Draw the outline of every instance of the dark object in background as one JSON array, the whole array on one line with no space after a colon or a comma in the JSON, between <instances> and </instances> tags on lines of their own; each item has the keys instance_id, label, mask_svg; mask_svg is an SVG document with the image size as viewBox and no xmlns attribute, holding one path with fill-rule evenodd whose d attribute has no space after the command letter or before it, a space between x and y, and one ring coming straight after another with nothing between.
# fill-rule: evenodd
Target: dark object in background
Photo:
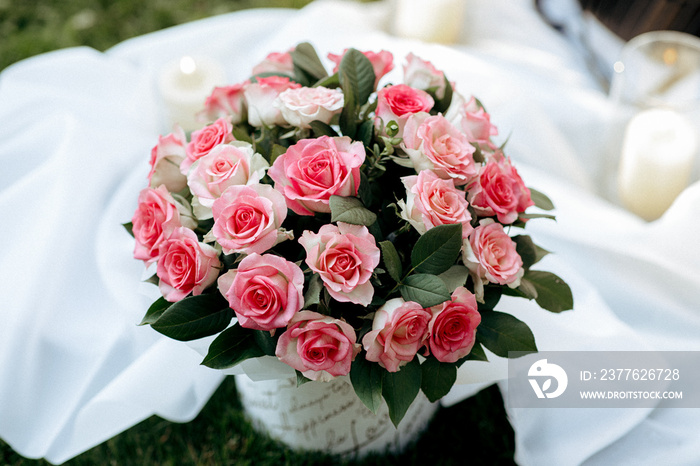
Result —
<instances>
[{"instance_id":1,"label":"dark object in background","mask_svg":"<svg viewBox=\"0 0 700 466\"><path fill-rule=\"evenodd\" d=\"M684 32L700 37L700 0L579 0L582 8L591 13L610 30L624 40L628 40L642 33L655 30L672 30Z\"/></svg>"}]
</instances>

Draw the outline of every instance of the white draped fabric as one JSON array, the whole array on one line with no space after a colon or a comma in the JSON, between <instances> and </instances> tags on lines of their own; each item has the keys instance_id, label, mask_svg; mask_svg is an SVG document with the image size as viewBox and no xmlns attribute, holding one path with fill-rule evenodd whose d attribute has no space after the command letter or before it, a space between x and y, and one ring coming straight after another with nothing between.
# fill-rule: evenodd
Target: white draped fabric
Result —
<instances>
[{"instance_id":1,"label":"white draped fabric","mask_svg":"<svg viewBox=\"0 0 700 466\"><path fill-rule=\"evenodd\" d=\"M190 348L137 325L150 302L141 282L143 266L131 258L133 242L119 224L131 219L138 191L145 185L150 151L160 134L168 133L156 88L156 74L164 64L185 54L210 56L224 65L230 84L245 79L250 69L270 51L283 51L303 40L313 43L322 56L351 46L363 50L390 50L398 62L410 51L442 68L463 94L475 94L485 103L512 157L528 185L548 194L556 204L557 221L531 221L527 228L537 243L554 253L543 260L541 269L554 271L572 285L576 310L554 316L526 300L504 299L498 308L524 319L532 327L541 350L609 350L635 349L700 350L700 243L696 237L700 224L700 182L695 181L660 220L648 224L607 200L623 123L576 48L542 21L529 0L469 0L461 44L448 47L395 38L385 32L387 5L319 1L302 10L251 10L215 17L129 40L102 54L87 48L67 49L25 60L0 73L0 207L4 220L0 224L0 297L0 437L22 455L61 463L154 414L182 423L195 417L222 380L222 375L199 365L201 357ZM691 409L518 409L505 405L516 435L516 461L521 465L669 464L700 464L700 417ZM443 401L448 406L475 392L474 386L460 385ZM480 381L464 374L461 381Z\"/></svg>"}]
</instances>

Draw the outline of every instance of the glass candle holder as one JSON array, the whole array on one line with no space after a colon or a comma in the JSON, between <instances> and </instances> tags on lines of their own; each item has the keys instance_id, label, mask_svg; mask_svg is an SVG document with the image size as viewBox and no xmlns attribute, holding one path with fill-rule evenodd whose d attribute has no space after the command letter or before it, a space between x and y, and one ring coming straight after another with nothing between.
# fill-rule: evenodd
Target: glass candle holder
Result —
<instances>
[{"instance_id":1,"label":"glass candle holder","mask_svg":"<svg viewBox=\"0 0 700 466\"><path fill-rule=\"evenodd\" d=\"M623 135L617 179L619 201L630 211L649 221L654 220L662 215L690 182L700 140L700 38L684 33L672 31L653 31L635 37L624 46L619 60L615 64L615 71L611 84L610 96L628 121Z\"/></svg>"}]
</instances>

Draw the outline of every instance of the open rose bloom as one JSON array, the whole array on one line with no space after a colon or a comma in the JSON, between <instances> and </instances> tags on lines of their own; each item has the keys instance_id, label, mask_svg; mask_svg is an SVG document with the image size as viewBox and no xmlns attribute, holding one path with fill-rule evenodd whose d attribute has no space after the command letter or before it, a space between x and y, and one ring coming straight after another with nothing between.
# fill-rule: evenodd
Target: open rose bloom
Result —
<instances>
[{"instance_id":1,"label":"open rose bloom","mask_svg":"<svg viewBox=\"0 0 700 466\"><path fill-rule=\"evenodd\" d=\"M349 49L319 56L309 43L297 47L268 54L234 84L221 83L201 105L202 127L187 136L179 127L154 141L150 162L131 222L125 225L134 237L133 257L151 269L161 296L148 311L143 323L170 337L186 341L211 337L203 365L225 371L252 357L263 366L271 359L299 381L323 381L348 376L361 400L385 399L395 405L391 420L397 425L411 401L402 396L403 390L423 391L432 402L445 395L458 375L475 367L472 362L507 357L510 351L537 352L535 336L518 315L498 311L501 299L530 299L547 311L560 312L574 307L568 285L553 273L533 269L546 253L524 231L531 218L550 219L551 200L527 186L515 168L517 162L503 142L494 139L499 133L484 105L473 95L458 93L438 64L409 53L403 64L403 81L393 81L394 57L391 52Z\"/></svg>"}]
</instances>

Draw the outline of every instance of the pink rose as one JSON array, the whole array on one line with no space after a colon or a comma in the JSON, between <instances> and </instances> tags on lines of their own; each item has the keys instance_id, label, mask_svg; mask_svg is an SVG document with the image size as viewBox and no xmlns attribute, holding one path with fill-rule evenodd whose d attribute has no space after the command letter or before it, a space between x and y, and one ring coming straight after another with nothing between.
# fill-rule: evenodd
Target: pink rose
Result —
<instances>
[{"instance_id":1,"label":"pink rose","mask_svg":"<svg viewBox=\"0 0 700 466\"><path fill-rule=\"evenodd\" d=\"M155 261L159 257L161 244L180 226L195 227L195 222L190 216L189 209L175 200L163 184L157 188L144 188L139 194L137 207L132 218L132 230L135 240L134 259L143 260L147 265Z\"/></svg>"},{"instance_id":2,"label":"pink rose","mask_svg":"<svg viewBox=\"0 0 700 466\"><path fill-rule=\"evenodd\" d=\"M333 195L346 196L356 196L360 182L360 167L365 161L365 150L362 142L354 142L348 137L335 137L323 136L316 139L304 139L289 147L287 151L276 159L268 173L275 183L275 188L284 194L289 208L299 215L312 215L316 212L330 213L329 199Z\"/></svg>"},{"instance_id":3,"label":"pink rose","mask_svg":"<svg viewBox=\"0 0 700 466\"><path fill-rule=\"evenodd\" d=\"M467 237L472 230L470 222L471 216L468 210L468 203L465 197L465 192L456 188L452 180L443 180L434 173L428 170L424 170L417 175L403 177L402 181L407 191L406 201L401 200L397 203L401 209L401 217L408 221L421 235L430 229L438 225L451 224L462 224L463 238Z\"/></svg>"},{"instance_id":4,"label":"pink rose","mask_svg":"<svg viewBox=\"0 0 700 466\"><path fill-rule=\"evenodd\" d=\"M362 343L367 352L366 360L377 362L391 373L399 370L400 366L412 360L424 343L428 336L428 325L432 316L428 310L422 308L420 304L411 301L407 302L400 298L395 298L388 301L375 313L372 330L363 337Z\"/></svg>"},{"instance_id":5,"label":"pink rose","mask_svg":"<svg viewBox=\"0 0 700 466\"><path fill-rule=\"evenodd\" d=\"M248 120L249 124L255 127L282 125L288 125L279 109L273 105L275 101L281 93L288 89L293 89L301 87L298 83L292 82L288 77L273 76L263 78L257 78L257 82L251 83L245 88L244 93L248 108Z\"/></svg>"},{"instance_id":6,"label":"pink rose","mask_svg":"<svg viewBox=\"0 0 700 466\"><path fill-rule=\"evenodd\" d=\"M218 251L210 245L199 242L196 233L188 228L182 227L175 230L167 240L161 245L162 252L157 265L157 275L159 279L159 289L167 301L174 302L179 301L189 294L198 295L216 280L221 266L218 256Z\"/></svg>"},{"instance_id":7,"label":"pink rose","mask_svg":"<svg viewBox=\"0 0 700 466\"><path fill-rule=\"evenodd\" d=\"M316 234L305 230L298 241L304 248L306 252L306 262L313 272L319 274L326 288L331 296L338 301L347 302L368 306L372 300L374 289L370 281L373 272L379 263L380 253L374 238L369 232L367 227L338 222L337 226L330 224L323 225Z\"/></svg>"},{"instance_id":8,"label":"pink rose","mask_svg":"<svg viewBox=\"0 0 700 466\"><path fill-rule=\"evenodd\" d=\"M387 51L383 50L379 52L368 51L362 52L369 60L372 65L375 76L374 87L376 90L379 80L393 69L393 55ZM329 53L327 56L335 65L333 73L337 72L343 57L347 51L346 48L341 55L338 55Z\"/></svg>"},{"instance_id":9,"label":"pink rose","mask_svg":"<svg viewBox=\"0 0 700 466\"><path fill-rule=\"evenodd\" d=\"M182 128L176 125L173 132L164 137L160 135L157 145L152 148L150 162L151 169L148 175L149 182L149 186L154 188L164 184L169 191L174 192L178 192L185 188L186 184L186 179L179 170L179 166L187 155L185 147L187 143L185 134Z\"/></svg>"},{"instance_id":10,"label":"pink rose","mask_svg":"<svg viewBox=\"0 0 700 466\"><path fill-rule=\"evenodd\" d=\"M516 249L516 244L504 230L503 225L495 222L491 219L483 219L473 231L468 240L464 242L463 257L464 264L469 268L475 283L475 291L479 299L483 293L483 281L505 285L514 288L520 285L520 281L524 274L523 263L521 258Z\"/></svg>"},{"instance_id":11,"label":"pink rose","mask_svg":"<svg viewBox=\"0 0 700 466\"><path fill-rule=\"evenodd\" d=\"M287 326L294 314L302 309L304 302L303 293L304 275L300 267L278 256L270 254L260 255L254 253L245 257L235 270L230 270L218 278L218 289L227 299L231 308L235 311L239 323L242 327L267 331Z\"/></svg>"},{"instance_id":12,"label":"pink rose","mask_svg":"<svg viewBox=\"0 0 700 466\"><path fill-rule=\"evenodd\" d=\"M465 185L478 173L473 157L475 149L468 141L465 135L456 128L442 115L431 116L426 113L422 112L409 117L404 128L402 146L409 156L417 172L424 170L432 170L440 177L444 179L452 179L456 185Z\"/></svg>"},{"instance_id":13,"label":"pink rose","mask_svg":"<svg viewBox=\"0 0 700 466\"><path fill-rule=\"evenodd\" d=\"M497 216L499 223L510 224L517 220L519 213L523 213L529 207L534 205L529 190L510 161L501 155L496 155L490 159L477 178L474 185L469 187L469 202L480 216Z\"/></svg>"},{"instance_id":14,"label":"pink rose","mask_svg":"<svg viewBox=\"0 0 700 466\"><path fill-rule=\"evenodd\" d=\"M264 73L285 73L291 75L294 71L292 56L289 52L274 52L267 55L263 61L253 67L252 71L253 75Z\"/></svg>"},{"instance_id":15,"label":"pink rose","mask_svg":"<svg viewBox=\"0 0 700 466\"><path fill-rule=\"evenodd\" d=\"M226 189L219 198L215 200L212 207L213 217L215 222L211 232L221 246L224 254L239 253L249 254L254 253L261 254L286 238L280 227L286 217L287 213L284 197L271 186L263 184L257 184L249 186L232 186Z\"/></svg>"},{"instance_id":16,"label":"pink rose","mask_svg":"<svg viewBox=\"0 0 700 466\"><path fill-rule=\"evenodd\" d=\"M244 88L249 84L249 80L244 82L228 86L220 87L215 87L211 94L206 98L204 110L198 114L199 120L210 121L220 118L225 118L233 124L237 124L244 120L246 112L244 94Z\"/></svg>"},{"instance_id":17,"label":"pink rose","mask_svg":"<svg viewBox=\"0 0 700 466\"><path fill-rule=\"evenodd\" d=\"M495 149L495 145L491 141L491 137L498 134L497 127L490 122L490 116L479 103L474 96L471 96L469 101L465 101L464 97L455 92L450 107L446 113L446 117L462 130L466 135L469 141L486 145L492 149Z\"/></svg>"},{"instance_id":18,"label":"pink rose","mask_svg":"<svg viewBox=\"0 0 700 466\"><path fill-rule=\"evenodd\" d=\"M429 335L428 343L430 352L439 362L453 363L469 354L475 342L477 328L481 321L481 317L478 311L475 296L464 287L459 287L454 291L450 300L431 308L432 318L428 327Z\"/></svg>"},{"instance_id":19,"label":"pink rose","mask_svg":"<svg viewBox=\"0 0 700 466\"><path fill-rule=\"evenodd\" d=\"M257 184L264 176L269 165L262 155L255 152L250 144L242 141L233 141L228 144L222 144L215 147L206 155L195 162L191 167L187 179L191 192L195 197L196 201L193 206L199 218L211 218L211 208L214 202L228 187L236 185L248 185Z\"/></svg>"},{"instance_id":20,"label":"pink rose","mask_svg":"<svg viewBox=\"0 0 700 466\"><path fill-rule=\"evenodd\" d=\"M330 89L321 86L313 88L305 87L290 89L283 91L273 105L280 109L285 120L293 126L305 128L311 128L310 123L315 120L318 120L328 124L334 115L338 114L343 110L344 98L341 89Z\"/></svg>"},{"instance_id":21,"label":"pink rose","mask_svg":"<svg viewBox=\"0 0 700 466\"><path fill-rule=\"evenodd\" d=\"M377 92L377 107L375 113L375 127L380 128L385 127L391 120L396 121L399 127L399 138L403 133L403 129L408 118L415 113L424 112L429 112L432 108L434 104L434 100L427 92L413 88L404 84L386 86Z\"/></svg>"},{"instance_id":22,"label":"pink rose","mask_svg":"<svg viewBox=\"0 0 700 466\"><path fill-rule=\"evenodd\" d=\"M406 58L406 63L404 66L404 84L417 89L426 90L433 88L435 89L435 94L440 100L444 97L446 86L445 76L443 71L437 70L431 62L422 59L410 53Z\"/></svg>"},{"instance_id":23,"label":"pink rose","mask_svg":"<svg viewBox=\"0 0 700 466\"><path fill-rule=\"evenodd\" d=\"M214 123L191 133L190 142L187 146L187 156L180 165L180 169L183 174L187 175L190 168L194 162L207 154L216 146L220 144L224 144L234 140L232 133L233 126L227 118L219 118Z\"/></svg>"},{"instance_id":24,"label":"pink rose","mask_svg":"<svg viewBox=\"0 0 700 466\"><path fill-rule=\"evenodd\" d=\"M277 344L276 355L280 360L303 374L307 378L326 382L331 380L335 377L349 374L352 362L361 349L360 345L355 342L356 336L354 329L344 321L310 311L305 310L296 313L290 322L287 329L280 337Z\"/></svg>"}]
</instances>

